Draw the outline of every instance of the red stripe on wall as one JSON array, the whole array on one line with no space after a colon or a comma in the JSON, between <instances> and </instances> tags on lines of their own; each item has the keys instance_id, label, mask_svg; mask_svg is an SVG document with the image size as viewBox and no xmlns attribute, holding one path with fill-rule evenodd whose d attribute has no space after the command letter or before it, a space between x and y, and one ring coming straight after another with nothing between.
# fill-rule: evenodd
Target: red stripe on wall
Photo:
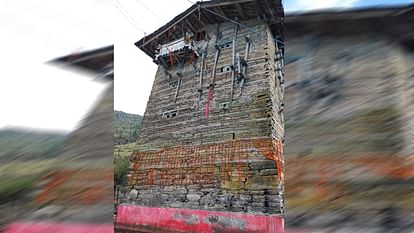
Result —
<instances>
[{"instance_id":1,"label":"red stripe on wall","mask_svg":"<svg viewBox=\"0 0 414 233\"><path fill-rule=\"evenodd\" d=\"M199 210L172 208L160 208L131 205L120 205L117 212L116 229L124 229L140 231L145 230L155 230L158 232L186 232L209 233L217 232L228 233L242 232L249 233L283 233L284 226L283 217L275 215L259 215L239 213Z\"/></svg>"}]
</instances>

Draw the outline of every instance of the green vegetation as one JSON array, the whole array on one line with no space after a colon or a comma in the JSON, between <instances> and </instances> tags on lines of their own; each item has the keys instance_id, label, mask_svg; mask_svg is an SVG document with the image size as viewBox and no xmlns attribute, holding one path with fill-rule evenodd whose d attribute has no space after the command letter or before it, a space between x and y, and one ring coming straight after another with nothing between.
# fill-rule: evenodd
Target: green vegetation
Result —
<instances>
[{"instance_id":1,"label":"green vegetation","mask_svg":"<svg viewBox=\"0 0 414 233\"><path fill-rule=\"evenodd\" d=\"M45 174L46 172L60 164L63 162L57 160L51 159L43 159L41 160L32 160L26 161L18 160L14 160L0 165L0 200L7 202L7 201L12 199L15 200L22 196L25 192L31 188L40 176Z\"/></svg>"},{"instance_id":2,"label":"green vegetation","mask_svg":"<svg viewBox=\"0 0 414 233\"><path fill-rule=\"evenodd\" d=\"M21 158L28 159L43 159L52 158L56 156L56 152L62 147L64 139L67 138L65 134L54 133L38 131L30 131L22 129L9 129L5 130L0 130L0 160L17 159Z\"/></svg>"},{"instance_id":3,"label":"green vegetation","mask_svg":"<svg viewBox=\"0 0 414 233\"><path fill-rule=\"evenodd\" d=\"M120 184L127 173L129 168L129 162L128 157L125 157L115 156L114 165L114 176L115 184Z\"/></svg>"},{"instance_id":4,"label":"green vegetation","mask_svg":"<svg viewBox=\"0 0 414 233\"><path fill-rule=\"evenodd\" d=\"M20 196L25 193L24 192L32 187L37 178L38 177L31 175L33 176L13 177L7 177L6 179L4 176L0 182L0 200L4 200L6 201L11 198L15 199L16 197Z\"/></svg>"},{"instance_id":5,"label":"green vegetation","mask_svg":"<svg viewBox=\"0 0 414 233\"><path fill-rule=\"evenodd\" d=\"M115 144L118 145L126 144L134 142L138 139L139 132L142 118L142 116L133 114L126 113L121 111L115 111L114 114L114 128L115 140Z\"/></svg>"},{"instance_id":6,"label":"green vegetation","mask_svg":"<svg viewBox=\"0 0 414 233\"><path fill-rule=\"evenodd\" d=\"M0 165L0 177L17 177L30 176L44 173L51 169L63 165L62 161L55 159L43 159L41 160L30 160L28 161L14 160ZM0 180L4 180L3 178Z\"/></svg>"},{"instance_id":7,"label":"green vegetation","mask_svg":"<svg viewBox=\"0 0 414 233\"><path fill-rule=\"evenodd\" d=\"M136 148L135 145L135 143L127 143L129 144L119 145L115 145L114 150L114 155L116 156L125 157L131 155Z\"/></svg>"}]
</instances>

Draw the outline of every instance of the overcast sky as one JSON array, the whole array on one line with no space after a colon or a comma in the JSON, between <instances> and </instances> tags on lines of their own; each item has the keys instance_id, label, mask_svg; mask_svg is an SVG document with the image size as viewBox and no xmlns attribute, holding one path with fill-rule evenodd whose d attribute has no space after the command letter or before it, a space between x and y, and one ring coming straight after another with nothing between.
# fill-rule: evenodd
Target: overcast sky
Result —
<instances>
[{"instance_id":1,"label":"overcast sky","mask_svg":"<svg viewBox=\"0 0 414 233\"><path fill-rule=\"evenodd\" d=\"M1 0L0 5L0 61L2 65L2 74L0 80L0 127L11 126L20 126L51 129L71 130L90 108L104 88L104 84L93 82L90 78L42 64L54 58L72 53L105 46L115 43L115 109L143 115L156 70L150 58L134 46L135 42L143 37L144 33L149 34L192 5L186 0L46 0ZM362 6L381 4L411 3L407 0L344 0L288 1L284 0L285 11L308 10L322 8Z\"/></svg>"},{"instance_id":2,"label":"overcast sky","mask_svg":"<svg viewBox=\"0 0 414 233\"><path fill-rule=\"evenodd\" d=\"M43 63L54 58L74 52L113 44L113 29L117 23L111 19L117 14L112 1L80 0L65 1L61 0L39 0L35 1L25 0L1 0L0 5L0 62L1 66L0 91L0 127L19 126L45 129L72 130L90 108L104 88L104 84L94 82L88 77L52 67Z\"/></svg>"},{"instance_id":3,"label":"overcast sky","mask_svg":"<svg viewBox=\"0 0 414 233\"><path fill-rule=\"evenodd\" d=\"M143 115L150 92L157 67L152 61L153 60L132 44L144 36L144 31L147 35L151 33L192 5L186 0L118 0L117 5L118 14L122 17L122 38L116 41L115 52L115 109L138 114ZM374 5L408 3L413 1L406 0L319 0L315 1L305 0L300 1L298 0L289 1L283 0L286 12L293 11L304 11L316 9L331 8L338 7L345 8L370 6Z\"/></svg>"}]
</instances>

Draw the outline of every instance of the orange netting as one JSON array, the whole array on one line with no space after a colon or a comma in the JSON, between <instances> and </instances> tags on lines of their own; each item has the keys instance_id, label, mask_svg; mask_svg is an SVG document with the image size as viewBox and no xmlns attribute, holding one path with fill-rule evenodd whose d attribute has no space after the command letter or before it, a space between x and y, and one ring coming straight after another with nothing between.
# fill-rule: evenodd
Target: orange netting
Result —
<instances>
[{"instance_id":1,"label":"orange netting","mask_svg":"<svg viewBox=\"0 0 414 233\"><path fill-rule=\"evenodd\" d=\"M113 181L113 173L112 169L102 170L63 169L47 174L42 181L46 183L40 187L40 193L34 198L34 203L38 204L51 203L76 204L94 204L108 197L112 199L111 195L105 195L105 193L110 193L112 181Z\"/></svg>"},{"instance_id":2,"label":"orange netting","mask_svg":"<svg viewBox=\"0 0 414 233\"><path fill-rule=\"evenodd\" d=\"M240 183L246 182L249 175L249 160L249 154L252 156L258 154L276 162L276 167L280 180L283 176L283 160L282 151L283 146L280 140L265 138L259 139L251 139L235 140L224 142L191 146L183 146L166 148L156 151L144 151L135 153L130 180L130 185L137 186L166 185L209 184L214 184L226 181L237 181ZM236 180L232 180L233 176Z\"/></svg>"}]
</instances>

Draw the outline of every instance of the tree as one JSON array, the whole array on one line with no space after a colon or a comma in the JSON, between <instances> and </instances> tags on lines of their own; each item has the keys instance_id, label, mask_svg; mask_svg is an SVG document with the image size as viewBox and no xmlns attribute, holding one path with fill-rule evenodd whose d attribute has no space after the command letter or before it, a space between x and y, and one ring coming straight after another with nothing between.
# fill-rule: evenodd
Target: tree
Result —
<instances>
[{"instance_id":1,"label":"tree","mask_svg":"<svg viewBox=\"0 0 414 233\"><path fill-rule=\"evenodd\" d=\"M129 162L127 157L115 156L114 164L115 164L114 175L115 183L117 184L121 184L123 180L123 179L128 172L129 166Z\"/></svg>"}]
</instances>

